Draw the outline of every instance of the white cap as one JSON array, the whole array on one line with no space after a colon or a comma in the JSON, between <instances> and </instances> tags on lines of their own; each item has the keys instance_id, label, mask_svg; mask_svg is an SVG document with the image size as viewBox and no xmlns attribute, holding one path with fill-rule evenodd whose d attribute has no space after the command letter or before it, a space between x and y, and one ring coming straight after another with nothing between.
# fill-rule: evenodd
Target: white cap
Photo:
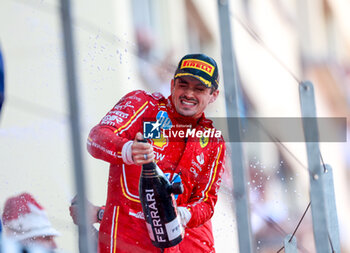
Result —
<instances>
[{"instance_id":1,"label":"white cap","mask_svg":"<svg viewBox=\"0 0 350 253\"><path fill-rule=\"evenodd\" d=\"M19 241L27 239L34 237L43 236L58 236L59 232L53 228L49 220L45 211L30 194L24 192L23 194L10 198L5 202L4 211L2 216L4 228L6 235L14 239Z\"/></svg>"}]
</instances>

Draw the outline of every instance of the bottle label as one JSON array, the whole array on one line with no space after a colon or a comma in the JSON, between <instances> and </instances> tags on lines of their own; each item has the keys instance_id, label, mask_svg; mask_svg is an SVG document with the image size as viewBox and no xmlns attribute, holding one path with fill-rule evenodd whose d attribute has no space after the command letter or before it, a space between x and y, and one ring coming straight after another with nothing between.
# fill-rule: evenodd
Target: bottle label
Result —
<instances>
[{"instance_id":1,"label":"bottle label","mask_svg":"<svg viewBox=\"0 0 350 253\"><path fill-rule=\"evenodd\" d=\"M166 232L167 232L168 240L171 241L175 239L182 234L183 230L182 232L183 229L178 218L175 218L174 220L170 222L165 224ZM166 242L164 235L157 235L157 237L156 239L151 225L147 222L146 221L146 225L150 239L153 241L162 242ZM163 230L160 226L156 231L156 232L161 230L162 232Z\"/></svg>"},{"instance_id":2,"label":"bottle label","mask_svg":"<svg viewBox=\"0 0 350 253\"><path fill-rule=\"evenodd\" d=\"M175 218L174 220L166 224L165 225L168 237L170 241L171 241L176 238L182 234L182 227L178 218Z\"/></svg>"}]
</instances>

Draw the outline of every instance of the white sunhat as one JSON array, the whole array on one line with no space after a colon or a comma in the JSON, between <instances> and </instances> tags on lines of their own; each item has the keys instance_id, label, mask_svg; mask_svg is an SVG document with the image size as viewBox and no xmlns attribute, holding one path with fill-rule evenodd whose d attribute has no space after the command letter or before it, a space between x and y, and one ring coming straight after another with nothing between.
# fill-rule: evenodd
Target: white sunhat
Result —
<instances>
[{"instance_id":1,"label":"white sunhat","mask_svg":"<svg viewBox=\"0 0 350 253\"><path fill-rule=\"evenodd\" d=\"M42 236L60 236L59 232L55 229L52 226L45 211L30 194L24 193L17 196L8 199L5 204L4 211L2 216L3 224L3 228L6 235L7 236L19 241L35 237Z\"/></svg>"}]
</instances>

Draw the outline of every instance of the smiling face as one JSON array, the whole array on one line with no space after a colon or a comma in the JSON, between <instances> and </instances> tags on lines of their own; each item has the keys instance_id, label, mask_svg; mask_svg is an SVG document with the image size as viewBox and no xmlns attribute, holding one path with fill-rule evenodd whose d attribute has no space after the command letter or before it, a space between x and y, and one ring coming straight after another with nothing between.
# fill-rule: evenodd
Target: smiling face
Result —
<instances>
[{"instance_id":1,"label":"smiling face","mask_svg":"<svg viewBox=\"0 0 350 253\"><path fill-rule=\"evenodd\" d=\"M171 95L176 111L181 115L195 118L199 118L209 104L215 101L219 93L218 89L211 93L212 90L203 85L200 81L193 77L187 76L177 78L171 82Z\"/></svg>"}]
</instances>

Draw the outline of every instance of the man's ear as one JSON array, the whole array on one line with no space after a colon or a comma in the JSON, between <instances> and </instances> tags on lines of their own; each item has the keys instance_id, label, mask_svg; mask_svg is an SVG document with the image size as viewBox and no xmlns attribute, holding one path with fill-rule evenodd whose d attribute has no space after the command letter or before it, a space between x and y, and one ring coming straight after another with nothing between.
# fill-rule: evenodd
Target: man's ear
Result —
<instances>
[{"instance_id":1,"label":"man's ear","mask_svg":"<svg viewBox=\"0 0 350 253\"><path fill-rule=\"evenodd\" d=\"M210 97L209 103L213 103L217 98L219 94L219 90L215 90L212 94L211 99Z\"/></svg>"}]
</instances>

